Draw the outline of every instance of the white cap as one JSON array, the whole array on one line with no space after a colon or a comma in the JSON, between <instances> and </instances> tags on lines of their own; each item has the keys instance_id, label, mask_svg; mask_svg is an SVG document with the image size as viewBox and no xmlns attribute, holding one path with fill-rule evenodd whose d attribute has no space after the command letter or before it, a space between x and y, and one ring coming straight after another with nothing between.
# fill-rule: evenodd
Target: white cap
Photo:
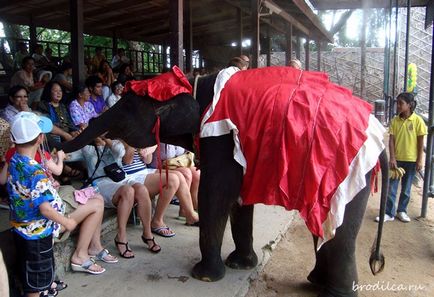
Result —
<instances>
[{"instance_id":1,"label":"white cap","mask_svg":"<svg viewBox=\"0 0 434 297\"><path fill-rule=\"evenodd\" d=\"M48 133L52 131L53 127L52 121L48 117L39 116L31 112L23 112L18 113L13 119L11 127L11 138L13 142L17 144L21 144L29 142L35 139L39 134L44 133Z\"/></svg>"}]
</instances>

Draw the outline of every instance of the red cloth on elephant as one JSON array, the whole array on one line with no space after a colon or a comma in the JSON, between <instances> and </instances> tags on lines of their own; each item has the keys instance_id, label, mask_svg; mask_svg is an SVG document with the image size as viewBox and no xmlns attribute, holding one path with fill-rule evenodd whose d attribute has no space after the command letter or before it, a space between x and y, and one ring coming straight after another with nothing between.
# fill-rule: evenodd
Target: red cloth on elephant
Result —
<instances>
[{"instance_id":1,"label":"red cloth on elephant","mask_svg":"<svg viewBox=\"0 0 434 297\"><path fill-rule=\"evenodd\" d=\"M231 76L222 89L218 102L213 101L213 112L205 113L201 128L201 137L216 136L233 132L238 138L243 157L233 155L241 165L245 157L245 172L241 194L243 205L259 203L282 206L289 210L298 209L312 233L322 238L323 233L322 224L326 219L330 209L330 200L338 187L348 174L350 164L367 138L366 131L371 110L371 105L353 96L349 90L330 83L326 74L302 71L287 67L270 67L237 72Z\"/></svg>"},{"instance_id":2,"label":"red cloth on elephant","mask_svg":"<svg viewBox=\"0 0 434 297\"><path fill-rule=\"evenodd\" d=\"M190 84L182 71L176 66L174 66L171 71L160 75L154 78L146 80L134 81L127 81L125 88L125 92L132 91L139 96L143 96L147 95L154 99L160 101L164 101L168 100L181 93L187 93L191 94L192 90L192 86Z\"/></svg>"}]
</instances>

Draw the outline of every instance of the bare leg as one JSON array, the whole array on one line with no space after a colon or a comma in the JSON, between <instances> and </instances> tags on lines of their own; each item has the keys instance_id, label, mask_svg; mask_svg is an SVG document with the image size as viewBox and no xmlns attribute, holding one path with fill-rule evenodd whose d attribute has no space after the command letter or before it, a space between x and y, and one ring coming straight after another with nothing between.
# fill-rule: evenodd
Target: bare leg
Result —
<instances>
[{"instance_id":1,"label":"bare leg","mask_svg":"<svg viewBox=\"0 0 434 297\"><path fill-rule=\"evenodd\" d=\"M180 207L182 207L184 214L185 215L187 224L194 224L194 223L199 221L199 219L198 214L194 211L193 204L189 188L187 183L184 177L181 173L177 171L173 171L173 175L174 174L178 177L179 181L179 187L177 191L176 190L176 195L178 198L180 203Z\"/></svg>"},{"instance_id":2,"label":"bare leg","mask_svg":"<svg viewBox=\"0 0 434 297\"><path fill-rule=\"evenodd\" d=\"M77 264L81 264L89 259L88 249L94 234L97 229L97 227L101 225L103 214L104 207L104 203L99 199L91 199L84 205L79 205L75 211L70 214L70 217L76 221L81 224L77 246L71 258L71 262ZM95 271L101 271L104 269L100 266L95 264L88 268Z\"/></svg>"},{"instance_id":3,"label":"bare leg","mask_svg":"<svg viewBox=\"0 0 434 297\"><path fill-rule=\"evenodd\" d=\"M192 181L190 189L190 191L192 198L193 206L196 211L198 208L198 193L200 178L200 170L199 170L195 167L191 167L190 169L192 173Z\"/></svg>"},{"instance_id":4,"label":"bare leg","mask_svg":"<svg viewBox=\"0 0 434 297\"><path fill-rule=\"evenodd\" d=\"M188 187L190 190L190 195L191 193L192 175L192 174L189 168L183 167L181 167L174 170L175 171L180 172L183 176L184 177ZM179 211L179 216L184 217L185 217L185 212L182 206L180 204Z\"/></svg>"},{"instance_id":5,"label":"bare leg","mask_svg":"<svg viewBox=\"0 0 434 297\"><path fill-rule=\"evenodd\" d=\"M142 223L143 227L143 236L146 238L152 238L151 225L151 202L149 193L147 189L144 185L136 183L132 186L134 189L134 199L137 203L137 213Z\"/></svg>"},{"instance_id":6,"label":"bare leg","mask_svg":"<svg viewBox=\"0 0 434 297\"><path fill-rule=\"evenodd\" d=\"M126 243L128 242L127 238L126 227L128 220L130 214L134 204L134 190L132 186L124 185L117 190L114 195L112 201L115 206L117 206L117 212L118 232L116 238L116 240L120 242ZM117 247L121 255L128 258L134 256L133 252L129 251L125 252L128 246L119 244Z\"/></svg>"},{"instance_id":7,"label":"bare leg","mask_svg":"<svg viewBox=\"0 0 434 297\"><path fill-rule=\"evenodd\" d=\"M151 208L151 201L149 193L147 189L144 185L136 183L133 187L135 191L135 195L134 198L137 203L137 212L143 226L142 241L147 245L149 250L155 253L161 251L161 247L156 243L151 231L151 217L152 213Z\"/></svg>"},{"instance_id":8,"label":"bare leg","mask_svg":"<svg viewBox=\"0 0 434 297\"><path fill-rule=\"evenodd\" d=\"M165 226L164 219L164 213L179 186L179 179L175 176L169 172L168 181L166 185L166 177L162 178L163 186L163 190L158 199L154 215L151 221L151 227L156 228ZM152 174L147 174L144 184L149 192L150 196L154 196L159 193L160 177L158 173Z\"/></svg>"}]
</instances>

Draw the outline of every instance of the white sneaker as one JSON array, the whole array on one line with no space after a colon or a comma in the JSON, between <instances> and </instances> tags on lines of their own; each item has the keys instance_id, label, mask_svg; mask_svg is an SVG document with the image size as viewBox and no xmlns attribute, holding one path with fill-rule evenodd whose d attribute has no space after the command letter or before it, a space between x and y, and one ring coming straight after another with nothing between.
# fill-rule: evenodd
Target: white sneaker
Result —
<instances>
[{"instance_id":1,"label":"white sneaker","mask_svg":"<svg viewBox=\"0 0 434 297\"><path fill-rule=\"evenodd\" d=\"M387 214L385 214L384 221L385 222L390 221L394 221L394 217L392 217ZM379 222L380 221L380 217L378 215L375 219L375 222Z\"/></svg>"},{"instance_id":2,"label":"white sneaker","mask_svg":"<svg viewBox=\"0 0 434 297\"><path fill-rule=\"evenodd\" d=\"M406 222L406 223L411 221L410 217L408 216L406 212L398 212L397 217L400 221L405 222Z\"/></svg>"}]
</instances>

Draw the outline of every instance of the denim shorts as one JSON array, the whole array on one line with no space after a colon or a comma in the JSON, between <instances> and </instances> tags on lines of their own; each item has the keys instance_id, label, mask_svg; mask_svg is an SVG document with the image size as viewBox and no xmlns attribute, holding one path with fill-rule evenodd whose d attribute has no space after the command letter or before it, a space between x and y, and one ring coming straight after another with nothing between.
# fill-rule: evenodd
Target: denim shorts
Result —
<instances>
[{"instance_id":1,"label":"denim shorts","mask_svg":"<svg viewBox=\"0 0 434 297\"><path fill-rule=\"evenodd\" d=\"M14 238L16 246L17 256L17 261L19 265L20 277L24 292L29 293L43 291L49 289L54 279L54 267L53 244L53 240L52 236L36 240L26 240L14 231Z\"/></svg>"}]
</instances>

